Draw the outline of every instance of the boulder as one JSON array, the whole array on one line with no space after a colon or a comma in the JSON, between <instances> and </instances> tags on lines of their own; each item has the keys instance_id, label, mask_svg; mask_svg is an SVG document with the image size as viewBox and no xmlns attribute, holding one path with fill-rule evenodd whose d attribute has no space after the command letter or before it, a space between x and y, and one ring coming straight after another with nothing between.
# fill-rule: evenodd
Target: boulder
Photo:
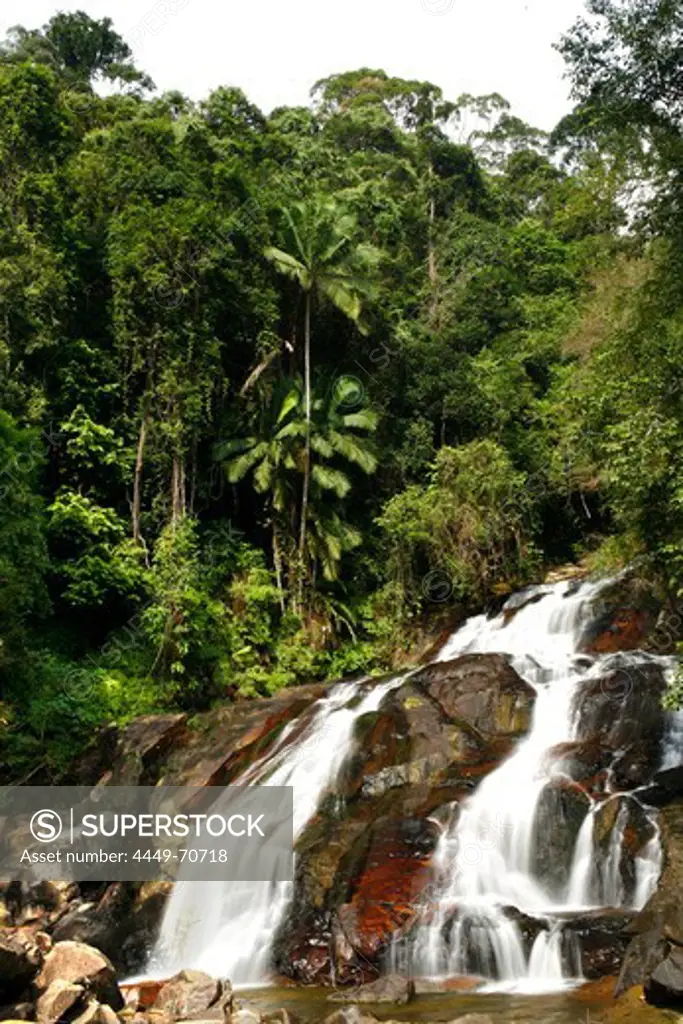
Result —
<instances>
[{"instance_id":1,"label":"boulder","mask_svg":"<svg viewBox=\"0 0 683 1024\"><path fill-rule=\"evenodd\" d=\"M600 589L593 599L593 612L580 643L580 649L588 653L607 654L644 648L648 639L655 629L662 606L662 600L651 584L631 572L623 575Z\"/></svg>"},{"instance_id":2,"label":"boulder","mask_svg":"<svg viewBox=\"0 0 683 1024\"><path fill-rule=\"evenodd\" d=\"M349 992L339 991L332 994L327 998L331 1001L351 1001L355 1003L370 1003L374 1004L387 1003L402 1005L407 1004L413 997L415 992L413 980L396 973L385 975L373 982L361 986Z\"/></svg>"},{"instance_id":3,"label":"boulder","mask_svg":"<svg viewBox=\"0 0 683 1024\"><path fill-rule=\"evenodd\" d=\"M560 895L565 891L569 879L577 836L591 805L590 799L581 786L559 776L544 787L537 804L534 827L537 836L543 836L543 842L535 843L532 867L535 875L552 891Z\"/></svg>"},{"instance_id":4,"label":"boulder","mask_svg":"<svg viewBox=\"0 0 683 1024\"><path fill-rule=\"evenodd\" d=\"M88 1004L83 1012L70 1023L73 1024L120 1024L119 1019L115 1012L108 1005L99 1003L95 1000L91 1000ZM162 1024L162 1022L157 1022L157 1024Z\"/></svg>"},{"instance_id":5,"label":"boulder","mask_svg":"<svg viewBox=\"0 0 683 1024\"><path fill-rule=\"evenodd\" d=\"M577 916L568 917L564 932L576 937L581 958L581 970L584 978L590 981L617 975L620 969L625 952L632 938L631 927L636 914L622 912L611 909L601 909Z\"/></svg>"},{"instance_id":6,"label":"boulder","mask_svg":"<svg viewBox=\"0 0 683 1024\"><path fill-rule=\"evenodd\" d=\"M119 882L109 885L98 900L73 904L59 919L53 929L52 936L54 941L77 941L97 948L110 958L119 972L127 976L142 969L157 934L164 908L172 886L165 882L125 883Z\"/></svg>"},{"instance_id":7,"label":"boulder","mask_svg":"<svg viewBox=\"0 0 683 1024\"><path fill-rule=\"evenodd\" d=\"M298 1024L297 1018L284 1008L280 1008L278 1009L267 1013L263 1015L264 1024Z\"/></svg>"},{"instance_id":8,"label":"boulder","mask_svg":"<svg viewBox=\"0 0 683 1024\"><path fill-rule=\"evenodd\" d=\"M51 982L47 989L39 998L36 1005L36 1014L39 1024L58 1024L65 1014L75 1006L81 999L85 992L83 985L73 983L62 978L58 978Z\"/></svg>"},{"instance_id":9,"label":"boulder","mask_svg":"<svg viewBox=\"0 0 683 1024\"><path fill-rule=\"evenodd\" d=\"M619 906L632 904L636 888L636 859L656 833L656 827L647 811L637 799L626 796L613 797L603 803L594 814L594 850L597 875L603 879L615 839L621 832L621 855L619 859L617 884L620 888L616 900L607 888L600 894L603 903L612 902Z\"/></svg>"},{"instance_id":10,"label":"boulder","mask_svg":"<svg viewBox=\"0 0 683 1024\"><path fill-rule=\"evenodd\" d=\"M259 1012L248 1008L242 1008L232 1013L228 1019L230 1024L262 1024L263 1018Z\"/></svg>"},{"instance_id":11,"label":"boulder","mask_svg":"<svg viewBox=\"0 0 683 1024\"><path fill-rule=\"evenodd\" d=\"M645 994L648 1001L653 1005L667 1007L683 1007L683 948L672 945L665 959L661 960L650 974L645 985Z\"/></svg>"},{"instance_id":12,"label":"boulder","mask_svg":"<svg viewBox=\"0 0 683 1024\"><path fill-rule=\"evenodd\" d=\"M377 1024L377 1019L366 1011L362 1010L359 1006L353 1005L337 1010L325 1018L324 1024Z\"/></svg>"},{"instance_id":13,"label":"boulder","mask_svg":"<svg viewBox=\"0 0 683 1024\"><path fill-rule=\"evenodd\" d=\"M154 1009L164 1012L176 1021L199 1017L204 1012L218 1003L222 998L230 996L231 991L228 983L223 983L203 972L192 970L183 970L174 976L162 986L154 1003Z\"/></svg>"},{"instance_id":14,"label":"boulder","mask_svg":"<svg viewBox=\"0 0 683 1024\"><path fill-rule=\"evenodd\" d=\"M643 791L641 797L644 803L657 807L663 806L671 802L678 797L683 796L683 764L671 768L656 772L653 776L649 784Z\"/></svg>"},{"instance_id":15,"label":"boulder","mask_svg":"<svg viewBox=\"0 0 683 1024\"><path fill-rule=\"evenodd\" d=\"M380 819L373 827L367 858L361 872L353 882L354 893L350 902L341 905L338 910L338 921L343 935L354 954L372 961L385 949L394 935L410 926L420 910L419 897L429 882L429 864L438 839L439 831L434 823L420 819Z\"/></svg>"},{"instance_id":16,"label":"boulder","mask_svg":"<svg viewBox=\"0 0 683 1024\"><path fill-rule=\"evenodd\" d=\"M503 655L493 654L470 654L445 662L438 662L424 668L412 677L413 684L420 687L437 703L448 720L455 723L464 722L479 732L488 735L505 734L518 736L528 732L536 694L533 688L521 679Z\"/></svg>"},{"instance_id":17,"label":"boulder","mask_svg":"<svg viewBox=\"0 0 683 1024\"><path fill-rule=\"evenodd\" d=\"M615 783L628 789L648 783L659 764L661 738L664 732L665 715L660 702L666 685L661 665L642 656L619 654L607 660L601 667L600 675L590 675L582 684L575 699L575 709L578 737L585 741L592 741L615 753Z\"/></svg>"},{"instance_id":18,"label":"boulder","mask_svg":"<svg viewBox=\"0 0 683 1024\"><path fill-rule=\"evenodd\" d=\"M123 998L116 982L116 972L111 962L102 952L82 943L66 941L57 943L45 958L42 969L35 982L37 991L42 994L58 979L84 985L87 991L101 1002L109 1005L118 1010L124 1005Z\"/></svg>"}]
</instances>

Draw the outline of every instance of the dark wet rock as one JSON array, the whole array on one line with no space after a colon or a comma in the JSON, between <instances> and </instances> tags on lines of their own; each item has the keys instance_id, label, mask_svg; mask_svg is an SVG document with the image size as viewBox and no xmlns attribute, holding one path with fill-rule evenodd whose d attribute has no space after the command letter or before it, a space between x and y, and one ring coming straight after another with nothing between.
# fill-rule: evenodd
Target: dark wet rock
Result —
<instances>
[{"instance_id":1,"label":"dark wet rock","mask_svg":"<svg viewBox=\"0 0 683 1024\"><path fill-rule=\"evenodd\" d=\"M4 928L0 934L0 1001L9 1002L19 995L36 976L41 966L42 956L39 948L33 943L22 940Z\"/></svg>"},{"instance_id":2,"label":"dark wet rock","mask_svg":"<svg viewBox=\"0 0 683 1024\"><path fill-rule=\"evenodd\" d=\"M420 892L428 883L427 869L441 829L438 819L454 818L455 810L445 811L468 795L480 779L500 763L527 726L534 694L501 656L469 657L420 670L386 696L377 712L363 716L356 724L355 751L338 783L338 795L331 794L298 840L294 906L274 942L274 968L284 975L309 984L329 984L333 976L341 984L371 982L390 943L406 934L421 908ZM477 688L487 685L483 698Z\"/></svg>"},{"instance_id":3,"label":"dark wet rock","mask_svg":"<svg viewBox=\"0 0 683 1024\"><path fill-rule=\"evenodd\" d=\"M683 891L683 801L678 801L662 809L659 820L661 828L664 853L664 869L655 893L635 919L631 927L634 934L625 955L617 987L617 995L636 985L643 985L648 993L650 980L657 968L668 960L673 949L683 947L683 901L680 896ZM661 1001L664 997L663 990L655 988L655 998Z\"/></svg>"},{"instance_id":4,"label":"dark wet rock","mask_svg":"<svg viewBox=\"0 0 683 1024\"><path fill-rule=\"evenodd\" d=\"M600 806L593 816L595 866L598 875L604 870L616 837L622 832L621 853L619 861L619 880L621 888L619 900L619 905L630 903L635 895L636 883L636 858L655 835L656 829L649 812L635 799L626 795L609 799ZM609 893L604 891L600 894L603 901L609 901Z\"/></svg>"},{"instance_id":5,"label":"dark wet rock","mask_svg":"<svg viewBox=\"0 0 683 1024\"><path fill-rule=\"evenodd\" d=\"M553 769L556 774L566 776L577 784L594 798L605 793L609 778L609 770L614 760L614 752L604 748L597 739L561 743L549 750L546 756L546 766Z\"/></svg>"},{"instance_id":6,"label":"dark wet rock","mask_svg":"<svg viewBox=\"0 0 683 1024\"><path fill-rule=\"evenodd\" d=\"M51 936L55 942L71 940L85 943L102 951L111 959L118 971L125 975L137 972L144 966L148 951L155 939L171 887L169 883L112 883L98 901L83 903L77 902L56 922Z\"/></svg>"},{"instance_id":7,"label":"dark wet rock","mask_svg":"<svg viewBox=\"0 0 683 1024\"><path fill-rule=\"evenodd\" d=\"M35 1005L31 1002L22 1002L14 1004L0 1007L0 1021L30 1021L35 1019Z\"/></svg>"},{"instance_id":8,"label":"dark wet rock","mask_svg":"<svg viewBox=\"0 0 683 1024\"><path fill-rule=\"evenodd\" d=\"M683 764L655 773L649 784L642 792L641 797L644 802L652 806L659 807L672 802L675 798L683 796Z\"/></svg>"},{"instance_id":9,"label":"dark wet rock","mask_svg":"<svg viewBox=\"0 0 683 1024\"><path fill-rule=\"evenodd\" d=\"M645 985L645 992L647 1000L653 1005L670 1007L683 1006L683 948L676 946L670 948L667 957L659 962L647 979Z\"/></svg>"},{"instance_id":10,"label":"dark wet rock","mask_svg":"<svg viewBox=\"0 0 683 1024\"><path fill-rule=\"evenodd\" d=\"M412 678L412 682L423 689L431 699L437 703L448 720L456 724L463 722L470 728L489 735L509 734L520 735L528 731L535 697L534 689L519 677L504 656L495 654L471 654L450 661L435 663L423 669Z\"/></svg>"},{"instance_id":11,"label":"dark wet rock","mask_svg":"<svg viewBox=\"0 0 683 1024\"><path fill-rule=\"evenodd\" d=\"M565 890L570 874L576 840L586 815L592 806L589 797L580 786L564 778L558 777L545 786L538 801L535 819L535 834L543 837L543 841L535 844L532 868L534 875L552 890L560 894Z\"/></svg>"},{"instance_id":12,"label":"dark wet rock","mask_svg":"<svg viewBox=\"0 0 683 1024\"><path fill-rule=\"evenodd\" d=\"M580 649L588 653L605 654L644 648L648 639L655 632L662 606L662 601L652 584L629 572L601 589L593 600L593 615L580 644Z\"/></svg>"},{"instance_id":13,"label":"dark wet rock","mask_svg":"<svg viewBox=\"0 0 683 1024\"><path fill-rule=\"evenodd\" d=\"M593 980L618 974L623 960L624 954L632 938L632 924L636 915L609 909L603 909L576 916L567 916L564 928L565 933L575 936L578 941L581 955L581 970L584 977L589 980Z\"/></svg>"},{"instance_id":14,"label":"dark wet rock","mask_svg":"<svg viewBox=\"0 0 683 1024\"><path fill-rule=\"evenodd\" d=\"M429 865L438 837L438 831L432 823L421 819L407 819L395 821L385 819L375 823L366 860L361 872L352 882L354 893L352 899L338 908L337 915L339 930L345 944L356 954L373 962L386 948L392 937L405 930L413 923L420 909L420 897L430 881Z\"/></svg>"},{"instance_id":15,"label":"dark wet rock","mask_svg":"<svg viewBox=\"0 0 683 1024\"><path fill-rule=\"evenodd\" d=\"M648 783L658 766L665 719L661 701L666 685L660 665L641 656L615 655L602 665L601 672L586 679L581 686L575 702L578 735L582 740L599 743L604 749L614 752L615 783L628 789Z\"/></svg>"},{"instance_id":16,"label":"dark wet rock","mask_svg":"<svg viewBox=\"0 0 683 1024\"><path fill-rule=\"evenodd\" d=\"M357 1004L367 1003L372 1004L390 1003L400 1005L408 1003L414 997L414 983L411 979L399 974L387 974L373 982L361 986L348 993L339 990L328 997L331 1001L350 1001Z\"/></svg>"}]
</instances>

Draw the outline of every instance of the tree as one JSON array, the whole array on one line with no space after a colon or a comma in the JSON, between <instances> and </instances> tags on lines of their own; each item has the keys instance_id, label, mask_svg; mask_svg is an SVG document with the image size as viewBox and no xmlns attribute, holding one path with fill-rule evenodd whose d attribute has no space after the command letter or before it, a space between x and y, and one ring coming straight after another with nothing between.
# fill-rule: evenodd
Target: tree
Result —
<instances>
[{"instance_id":1,"label":"tree","mask_svg":"<svg viewBox=\"0 0 683 1024\"><path fill-rule=\"evenodd\" d=\"M0 410L0 519L3 525L0 547L0 676L7 680L7 673L21 665L24 655L27 623L47 610L47 595L44 582L47 571L47 556L44 533L43 504L37 492L37 481L44 458L45 446L37 432L21 430L7 413Z\"/></svg>"},{"instance_id":2,"label":"tree","mask_svg":"<svg viewBox=\"0 0 683 1024\"><path fill-rule=\"evenodd\" d=\"M631 179L638 175L649 185L644 194L670 227L679 230L683 185L683 15L679 0L588 0L587 6L590 20L580 19L558 46L567 63L577 108L561 122L554 134L555 144L572 144L580 149L590 147L619 154L628 163Z\"/></svg>"},{"instance_id":3,"label":"tree","mask_svg":"<svg viewBox=\"0 0 683 1024\"><path fill-rule=\"evenodd\" d=\"M68 87L78 89L91 88L98 79L134 85L146 90L154 87L150 78L136 68L132 60L132 52L125 40L114 30L111 18L94 20L81 10L71 13L58 13L41 29L27 30L19 25L9 30L7 42L0 49L0 61L14 63L29 62L49 65L64 80Z\"/></svg>"},{"instance_id":4,"label":"tree","mask_svg":"<svg viewBox=\"0 0 683 1024\"><path fill-rule=\"evenodd\" d=\"M259 432L246 438L234 439L220 445L216 454L224 463L229 480L235 484L251 473L255 490L268 496L274 565L283 609L284 605L283 560L287 563L287 575L295 595L295 610L301 611L301 590L297 580L301 572L301 551L296 556L296 479L302 474L309 477L310 492L306 495L309 524L304 552L308 557L311 581L315 580L316 565L320 565L324 579L336 580L342 554L360 543L361 537L330 504L330 497L342 502L353 486L346 467L356 467L369 476L377 469L377 459L364 437L377 428L377 416L369 409L348 409L352 385L341 378L325 397L311 396L311 415L309 420L299 382L281 382L273 391L259 421Z\"/></svg>"},{"instance_id":5,"label":"tree","mask_svg":"<svg viewBox=\"0 0 683 1024\"><path fill-rule=\"evenodd\" d=\"M311 383L311 326L313 299L326 300L357 324L361 313L361 295L368 293L370 271L378 256L371 247L357 240L356 220L333 201L316 198L285 209L285 249L269 246L264 253L280 273L296 281L304 295L304 390L306 433L305 461L299 539L299 555L302 571L306 541L310 479L310 443L312 406ZM301 596L304 581L303 574L299 584Z\"/></svg>"}]
</instances>

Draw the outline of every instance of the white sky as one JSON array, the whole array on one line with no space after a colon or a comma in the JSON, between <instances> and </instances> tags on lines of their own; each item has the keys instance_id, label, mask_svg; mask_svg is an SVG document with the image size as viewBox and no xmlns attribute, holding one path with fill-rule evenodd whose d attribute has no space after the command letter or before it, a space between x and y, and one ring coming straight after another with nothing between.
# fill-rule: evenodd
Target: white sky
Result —
<instances>
[{"instance_id":1,"label":"white sky","mask_svg":"<svg viewBox=\"0 0 683 1024\"><path fill-rule=\"evenodd\" d=\"M4 0L0 9L0 33L18 23L30 28L41 26L58 10L82 9L93 17L110 16L135 53L136 63L150 74L161 90L175 88L197 100L219 85L237 85L266 112L279 105L306 104L311 84L327 75L364 66L381 68L396 76L429 80L442 87L446 98L454 99L461 93L501 92L511 102L515 113L536 126L549 130L568 109L568 85L563 79L563 62L551 46L583 10L583 0L343 0L334 4L326 0L116 0Z\"/></svg>"}]
</instances>

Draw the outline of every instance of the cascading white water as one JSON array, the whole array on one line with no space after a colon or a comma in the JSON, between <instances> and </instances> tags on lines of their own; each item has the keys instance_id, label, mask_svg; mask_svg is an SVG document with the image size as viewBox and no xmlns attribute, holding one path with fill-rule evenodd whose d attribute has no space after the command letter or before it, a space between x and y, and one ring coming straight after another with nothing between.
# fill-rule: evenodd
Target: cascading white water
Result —
<instances>
[{"instance_id":1,"label":"cascading white water","mask_svg":"<svg viewBox=\"0 0 683 1024\"><path fill-rule=\"evenodd\" d=\"M179 882L175 886L163 919L160 935L149 965L148 975L167 976L182 968L202 969L218 977L229 977L234 984L258 984L267 981L271 943L291 899L292 883L244 882ZM367 687L365 682L339 684L307 712L309 719L303 726L300 718L286 727L274 747L235 781L235 785L293 786L294 794L294 835L298 835L314 814L324 793L334 781L350 750L354 726L360 716L376 710L387 693L402 682L404 675Z\"/></svg>"},{"instance_id":2,"label":"cascading white water","mask_svg":"<svg viewBox=\"0 0 683 1024\"><path fill-rule=\"evenodd\" d=\"M515 669L538 692L529 735L500 767L487 776L460 809L454 824L444 830L434 858L434 871L443 886L439 904L411 941L409 955L411 971L439 977L476 972L504 987L524 991L556 990L579 973L575 939L562 931L561 914L625 904L626 898L620 874L622 839L628 816L626 804L622 804L608 853L596 878L593 800L579 832L566 888L559 894L534 873L535 852L547 838L536 829L539 800L547 784L563 776L556 759L548 755L552 747L577 739L576 696L587 677L598 675L606 656L585 657L577 654L584 628L595 616L593 605L604 583L561 584L530 589L523 604L518 596L495 620L480 616L469 621L448 641L439 658L446 661L462 654L492 652L508 654ZM635 864L636 880L631 906L641 907L654 890L660 869L661 855L656 827L654 836L638 853ZM527 957L522 933L510 908L546 922Z\"/></svg>"},{"instance_id":3,"label":"cascading white water","mask_svg":"<svg viewBox=\"0 0 683 1024\"><path fill-rule=\"evenodd\" d=\"M537 876L537 855L546 838L537 825L541 797L549 783L567 778L560 760L550 753L553 747L578 739L577 697L587 682L600 679L614 656L578 654L585 627L595 619L595 604L604 583L565 583L529 589L511 600L497 618L473 617L448 641L439 658L440 662L471 653L506 653L517 672L535 689L537 695L530 732L509 758L481 782L471 797L452 813L432 860L441 898L406 942L391 945L391 965L431 976L479 974L501 987L523 991L555 990L580 976L580 954L576 937L564 924L568 917L613 904L641 908L654 890L661 870L661 850L655 817L638 802L637 793L621 794L608 784L609 799L621 800L606 850L597 858L595 819L604 803L585 793L587 811L576 836L566 881L560 888ZM180 883L173 889L149 972L164 975L183 967L196 967L243 985L267 982L273 940L293 896L291 883ZM386 695L405 680L407 674L377 683L340 684L285 728L274 746L237 780L237 784L291 785L294 789L295 834L299 834L333 785L352 747L353 728L360 715L377 710ZM629 823L629 806L634 806L650 830L648 839L625 866L622 839ZM683 729L677 721L664 746L663 765L682 762L673 750ZM520 913L543 925L531 944ZM640 658L656 662L666 675L670 660L641 654ZM619 668L631 664L630 655L620 655Z\"/></svg>"}]
</instances>

